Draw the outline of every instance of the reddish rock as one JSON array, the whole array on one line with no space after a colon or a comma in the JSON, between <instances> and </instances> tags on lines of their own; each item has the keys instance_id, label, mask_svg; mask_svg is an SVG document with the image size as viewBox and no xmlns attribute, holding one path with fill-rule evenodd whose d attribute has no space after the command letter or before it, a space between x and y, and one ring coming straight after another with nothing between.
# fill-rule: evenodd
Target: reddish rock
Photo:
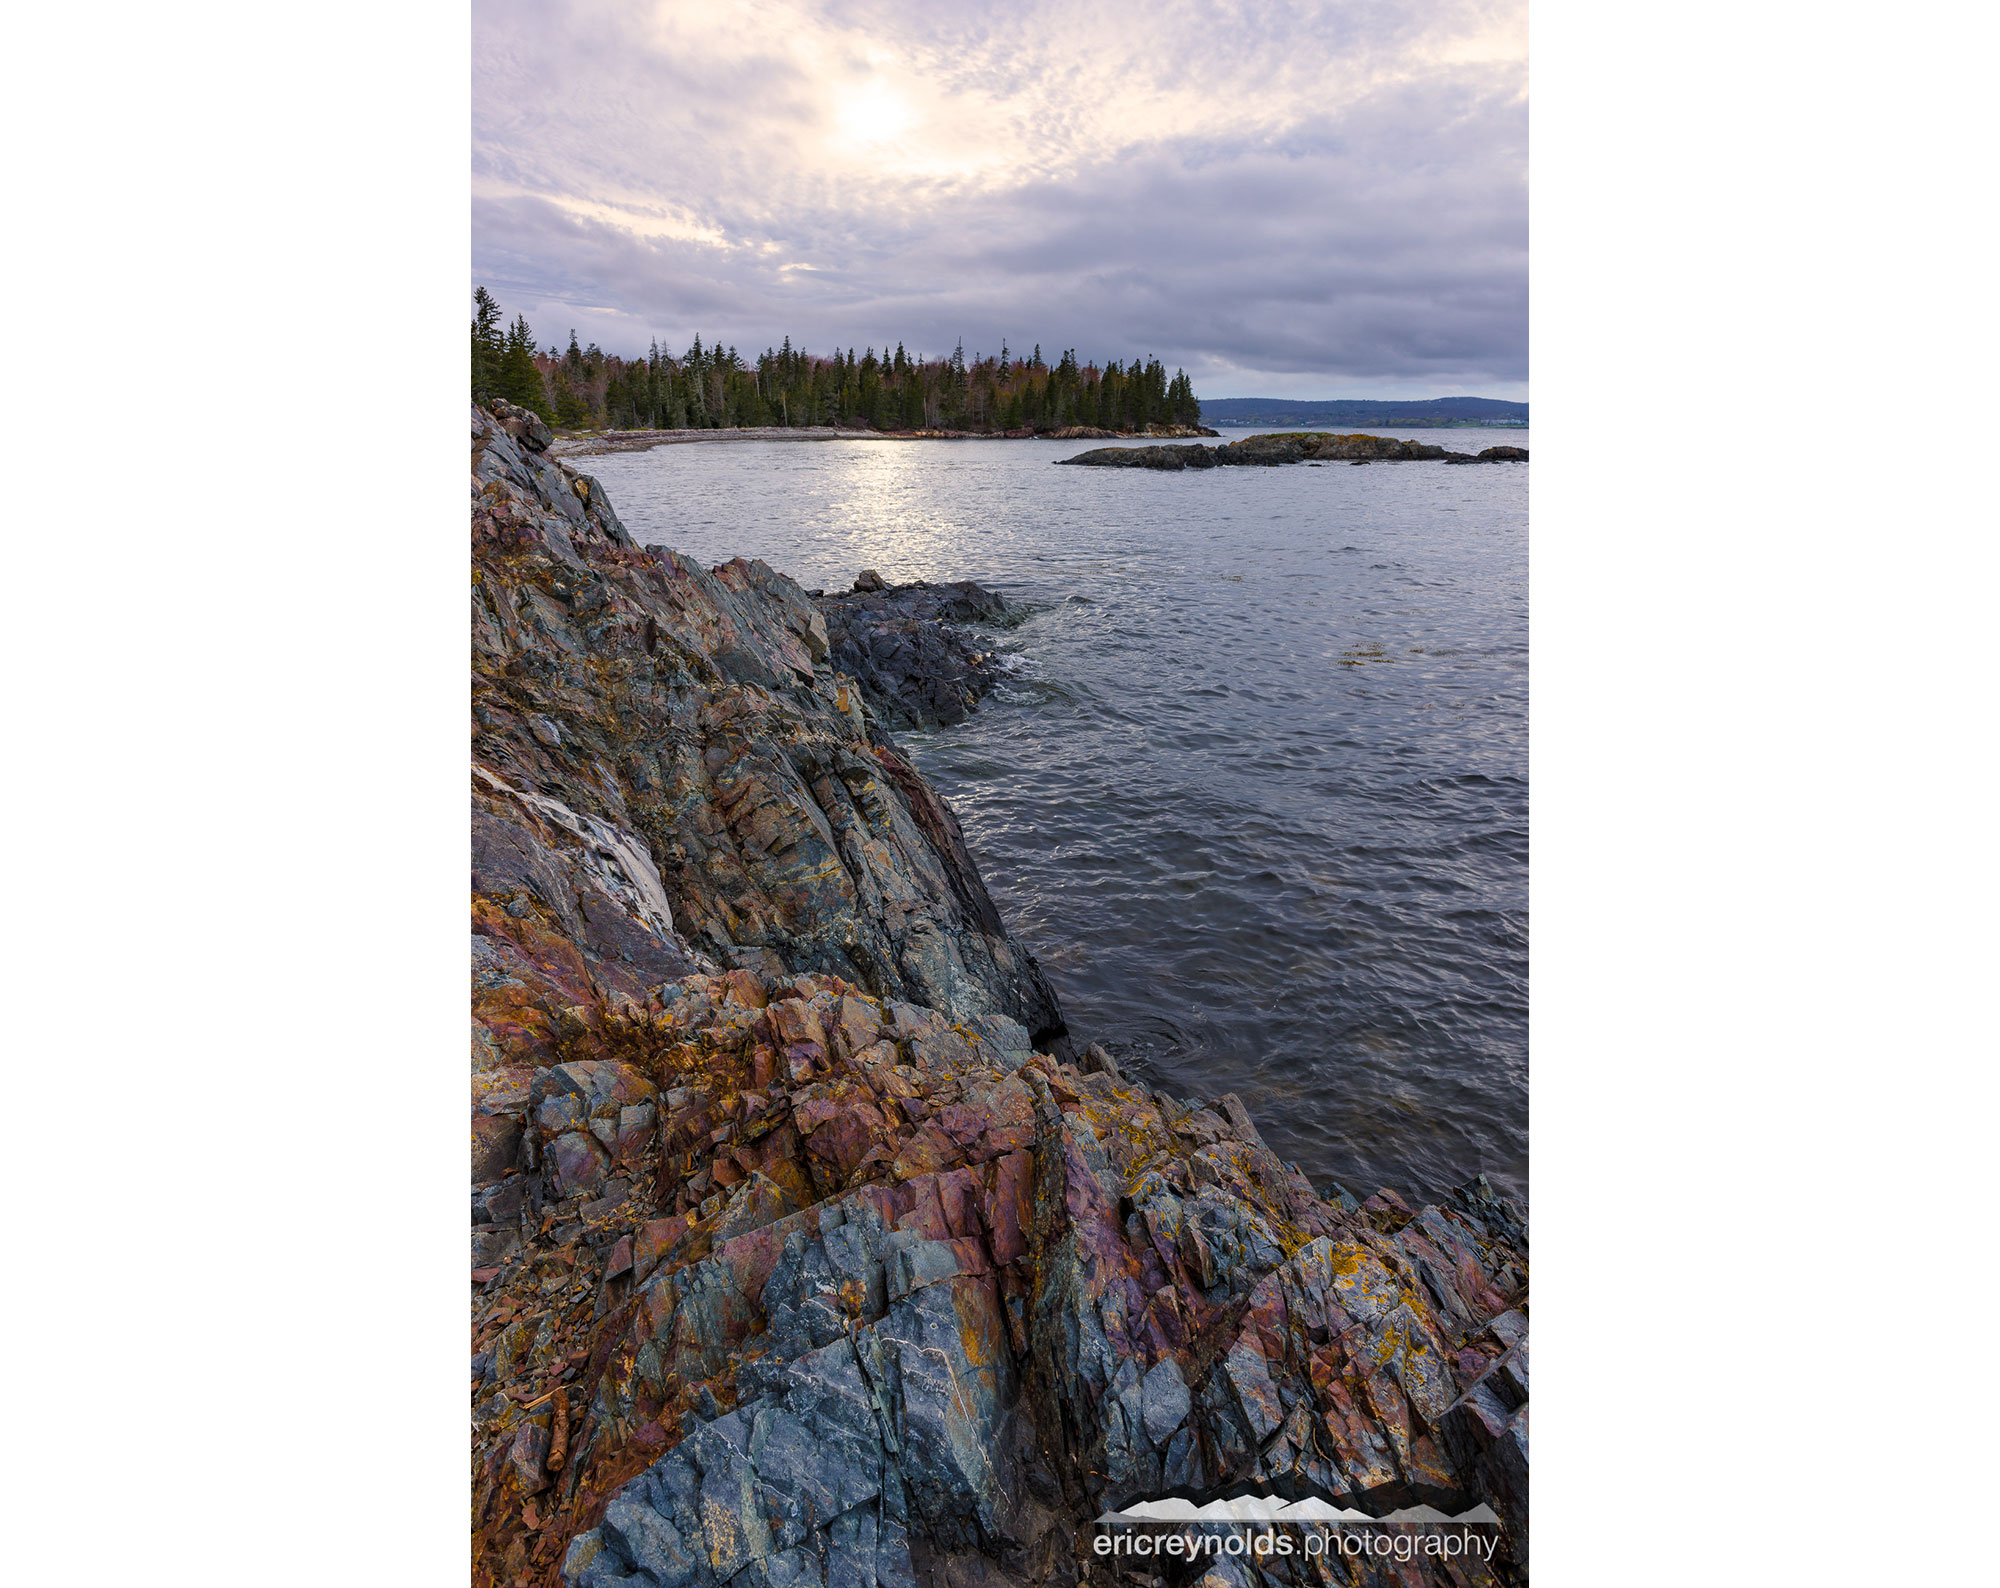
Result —
<instances>
[{"instance_id":1,"label":"reddish rock","mask_svg":"<svg viewBox=\"0 0 2000 1588\"><path fill-rule=\"evenodd\" d=\"M728 972L723 979L727 988L727 995L730 1000L748 1008L764 1008L768 1000L761 983L753 973L741 969Z\"/></svg>"},{"instance_id":2,"label":"reddish rock","mask_svg":"<svg viewBox=\"0 0 2000 1588\"><path fill-rule=\"evenodd\" d=\"M509 1114L494 1115L475 1113L472 1119L472 1149L471 1178L474 1185L499 1179L516 1168L519 1162L523 1121L517 1116Z\"/></svg>"},{"instance_id":3,"label":"reddish rock","mask_svg":"<svg viewBox=\"0 0 2000 1588\"><path fill-rule=\"evenodd\" d=\"M859 1054L874 1044L880 1029L879 1015L875 1009L854 996L842 996L833 1012L837 1032L844 1041L850 1055Z\"/></svg>"},{"instance_id":4,"label":"reddish rock","mask_svg":"<svg viewBox=\"0 0 2000 1588\"><path fill-rule=\"evenodd\" d=\"M603 1182L607 1174L606 1155L597 1141L587 1134L573 1131L558 1136L549 1150L555 1188L561 1194L593 1190Z\"/></svg>"},{"instance_id":5,"label":"reddish rock","mask_svg":"<svg viewBox=\"0 0 2000 1588\"><path fill-rule=\"evenodd\" d=\"M542 1422L528 1421L521 1424L509 1449L509 1460L521 1495L534 1495L547 1488L550 1480L546 1468L549 1445L549 1428Z\"/></svg>"},{"instance_id":6,"label":"reddish rock","mask_svg":"<svg viewBox=\"0 0 2000 1588\"><path fill-rule=\"evenodd\" d=\"M898 1151L891 1165L891 1172L896 1178L904 1180L936 1174L963 1162L964 1152L947 1132L934 1122L927 1122L921 1126L913 1137Z\"/></svg>"},{"instance_id":7,"label":"reddish rock","mask_svg":"<svg viewBox=\"0 0 2000 1588\"><path fill-rule=\"evenodd\" d=\"M995 1261L1004 1264L1015 1262L1027 1254L1027 1243L1024 1231L1031 1219L1034 1184L1033 1158L1027 1151L1016 1151L999 1158L991 1188L981 1200L980 1210Z\"/></svg>"},{"instance_id":8,"label":"reddish rock","mask_svg":"<svg viewBox=\"0 0 2000 1588\"><path fill-rule=\"evenodd\" d=\"M475 423L474 1085L476 1168L506 1170L475 1195L473 1579L477 1588L635 1581L637 1552L660 1581L721 1561L756 1582L948 1583L1073 1588L1074 1543L1100 1512L1165 1492L1320 1494L1341 1505L1489 1504L1502 1516L1502 1553L1486 1577L1399 1563L1398 1585L1524 1581L1527 1528L1527 1236L1525 1216L1478 1181L1434 1205L1329 1203L1267 1149L1241 1103L1198 1108L1093 1064L1071 1069L1052 996L1005 937L947 806L840 695L803 594L760 564L711 571L631 544L599 490ZM994 1064L995 1012L1060 1050ZM547 1474L556 1388L568 1423L560 1478Z\"/></svg>"}]
</instances>

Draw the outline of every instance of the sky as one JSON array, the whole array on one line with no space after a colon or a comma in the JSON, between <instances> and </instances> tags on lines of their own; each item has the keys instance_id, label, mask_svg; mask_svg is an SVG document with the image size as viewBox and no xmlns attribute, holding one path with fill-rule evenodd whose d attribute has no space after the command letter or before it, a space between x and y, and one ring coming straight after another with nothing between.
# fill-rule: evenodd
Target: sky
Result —
<instances>
[{"instance_id":1,"label":"sky","mask_svg":"<svg viewBox=\"0 0 2000 1588\"><path fill-rule=\"evenodd\" d=\"M1523 0L1126 5L820 0L474 0L471 272L547 346L576 335L622 355L717 338L749 357L786 337L813 351L904 345L925 355L1075 350L1088 361L1154 356L1191 374L1199 396L1528 398L1527 7Z\"/></svg>"}]
</instances>

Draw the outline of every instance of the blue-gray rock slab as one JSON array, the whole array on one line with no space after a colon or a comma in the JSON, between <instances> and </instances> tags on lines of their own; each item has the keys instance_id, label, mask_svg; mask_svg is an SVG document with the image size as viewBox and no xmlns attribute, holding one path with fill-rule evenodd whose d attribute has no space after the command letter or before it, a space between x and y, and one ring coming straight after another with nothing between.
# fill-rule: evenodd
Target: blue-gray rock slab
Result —
<instances>
[{"instance_id":1,"label":"blue-gray rock slab","mask_svg":"<svg viewBox=\"0 0 2000 1588\"><path fill-rule=\"evenodd\" d=\"M889 1588L912 1580L901 1513L913 1507L929 1540L945 1549L993 1547L1010 1490L1002 1456L1002 1424L1016 1392L1003 1317L991 1285L956 1273L902 1297L875 1326L812 1351L785 1367L778 1391L695 1428L679 1446L615 1496L603 1526L573 1544L564 1571L575 1588L631 1581L692 1545L716 1582L754 1571L764 1583L799 1582L809 1560L831 1588L837 1566L844 1582ZM853 1522L835 1538L829 1524L874 1504L872 1524Z\"/></svg>"},{"instance_id":2,"label":"blue-gray rock slab","mask_svg":"<svg viewBox=\"0 0 2000 1588\"><path fill-rule=\"evenodd\" d=\"M900 1469L915 1513L923 1519L927 1535L943 1548L976 1548L999 1539L998 1519L1006 1498L1000 1463L1002 1416L1013 1398L1012 1358L998 1300L990 1285L963 1276L915 1291L894 1304L876 1329L893 1392Z\"/></svg>"},{"instance_id":3,"label":"blue-gray rock slab","mask_svg":"<svg viewBox=\"0 0 2000 1588\"><path fill-rule=\"evenodd\" d=\"M843 1339L803 1357L788 1374L789 1383L781 1401L760 1406L755 1413L749 1453L757 1475L762 1505L776 1545L783 1550L801 1542L820 1524L880 1496L884 1451L870 1390L863 1379L850 1342Z\"/></svg>"},{"instance_id":4,"label":"blue-gray rock slab","mask_svg":"<svg viewBox=\"0 0 2000 1588\"><path fill-rule=\"evenodd\" d=\"M1156 1447L1164 1447L1177 1429L1184 1423L1191 1406L1191 1396L1179 1363L1172 1356L1164 1356L1144 1377L1141 1384L1142 1424L1148 1440Z\"/></svg>"}]
</instances>

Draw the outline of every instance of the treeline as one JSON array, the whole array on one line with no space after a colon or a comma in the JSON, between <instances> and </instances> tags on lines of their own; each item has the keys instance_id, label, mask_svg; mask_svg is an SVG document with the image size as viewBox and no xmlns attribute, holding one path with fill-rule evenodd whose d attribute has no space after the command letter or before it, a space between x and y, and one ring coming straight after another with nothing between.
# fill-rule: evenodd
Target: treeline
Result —
<instances>
[{"instance_id":1,"label":"treeline","mask_svg":"<svg viewBox=\"0 0 2000 1588\"><path fill-rule=\"evenodd\" d=\"M537 350L524 317L505 325L499 304L482 287L475 290L471 356L472 396L502 398L534 410L552 424L569 429L670 429L748 426L836 426L884 430L1043 431L1076 426L1139 432L1153 425L1197 425L1202 408L1184 371L1169 377L1159 360L1081 364L1071 349L1049 365L1038 344L1026 357L1015 357L1004 343L1000 354L967 360L961 345L942 358L914 358L903 348L811 354L785 341L748 362L734 348L703 344L699 337L679 356L662 351L656 340L644 357L627 359L578 342L572 330L567 350Z\"/></svg>"}]
</instances>

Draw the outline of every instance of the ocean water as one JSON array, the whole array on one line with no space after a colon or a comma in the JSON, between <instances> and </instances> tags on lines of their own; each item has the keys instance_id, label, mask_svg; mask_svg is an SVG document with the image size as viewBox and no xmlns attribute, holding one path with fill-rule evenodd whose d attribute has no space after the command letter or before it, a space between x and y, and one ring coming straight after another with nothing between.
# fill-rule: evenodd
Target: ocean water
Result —
<instances>
[{"instance_id":1,"label":"ocean water","mask_svg":"<svg viewBox=\"0 0 2000 1588\"><path fill-rule=\"evenodd\" d=\"M1279 1154L1364 1196L1380 1185L1424 1197L1483 1171L1509 1195L1527 1196L1528 465L1338 464L1165 473L1051 467L1094 443L869 441L700 443L574 461L600 478L632 534L711 562L757 556L811 588L845 589L864 566L892 580L973 578L1032 608L1028 619L993 636L1012 668L1008 682L957 728L897 735L954 807L1002 915L1051 976L1078 1041L1102 1041L1128 1068L1186 1097L1237 1092ZM1525 430L1396 430L1458 450L1529 442Z\"/></svg>"}]
</instances>

